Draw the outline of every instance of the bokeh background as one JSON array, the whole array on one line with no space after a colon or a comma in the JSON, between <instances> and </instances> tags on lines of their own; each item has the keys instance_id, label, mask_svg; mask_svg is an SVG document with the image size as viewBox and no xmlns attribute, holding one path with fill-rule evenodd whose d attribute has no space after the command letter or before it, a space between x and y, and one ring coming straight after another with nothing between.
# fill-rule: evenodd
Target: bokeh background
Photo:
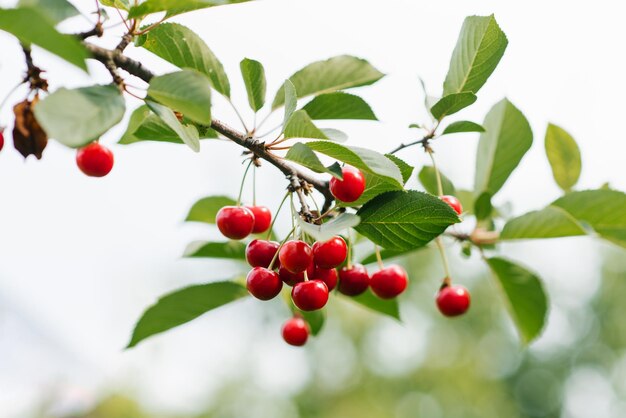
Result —
<instances>
[{"instance_id":1,"label":"bokeh background","mask_svg":"<svg viewBox=\"0 0 626 418\"><path fill-rule=\"evenodd\" d=\"M156 143L114 146L124 129L121 125L101 139L115 151L116 166L108 178L85 178L75 166L73 151L51 141L41 161L25 160L7 144L0 159L0 417L58 417L123 418L158 417L283 418L312 417L407 418L504 417L623 418L626 414L626 263L623 250L589 237L507 244L497 250L540 274L551 297L549 323L543 335L527 350L520 345L488 273L477 257L462 259L459 247L450 246L453 275L473 292L471 313L455 321L439 317L432 300L443 273L435 252L425 249L400 261L410 270L411 290L401 298L402 324L339 300L331 302L325 330L304 349L289 348L280 338L280 324L289 314L279 302L240 301L123 352L136 318L162 293L189 284L229 278L245 273L245 266L227 262L180 259L188 241L219 238L212 226L182 223L188 209L197 198L215 194L236 195L241 175L240 148L223 141L204 142L199 155L182 146ZM622 125L626 84L620 82L626 72L624 6L619 2L457 0L438 2L347 0L336 1L267 0L205 10L175 18L201 34L229 71L235 102L249 121L251 117L237 63L246 56L265 64L270 95L293 72L309 62L344 53L365 57L388 76L375 85L357 91L370 102L382 123L348 122L332 124L350 134L350 143L385 151L415 136L407 124L426 120L418 76L422 76L431 94L438 96L464 16L493 13L509 38L509 47L498 69L481 91L478 102L459 116L480 122L489 107L505 95L527 115L535 134L535 143L496 200L514 215L542 207L558 196L542 146L547 121L562 125L578 140L584 160L580 188L596 188L608 181L615 189L626 190L625 149ZM477 135L448 136L434 145L441 170L463 189L472 186ZM38 49L35 61L45 68L52 88L110 82L101 65L90 63L91 78ZM16 40L0 32L0 98L21 78L25 66ZM282 195L282 177L270 167L257 174L259 201L275 209ZM69 32L89 29L93 1L74 0L87 17L76 17L61 26ZM127 51L158 72L171 71L170 65L131 47ZM237 127L237 120L226 103L216 102L213 114ZM419 169L428 159L415 148L399 155ZM0 112L0 125L11 125L10 105ZM10 104L21 100L19 91ZM139 103L129 98L129 108Z\"/></svg>"}]
</instances>

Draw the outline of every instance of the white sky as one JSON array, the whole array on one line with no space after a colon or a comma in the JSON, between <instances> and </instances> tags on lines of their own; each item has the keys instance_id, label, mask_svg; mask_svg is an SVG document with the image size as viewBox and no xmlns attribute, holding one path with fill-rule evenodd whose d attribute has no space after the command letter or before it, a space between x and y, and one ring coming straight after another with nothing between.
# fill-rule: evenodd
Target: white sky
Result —
<instances>
[{"instance_id":1,"label":"white sky","mask_svg":"<svg viewBox=\"0 0 626 418\"><path fill-rule=\"evenodd\" d=\"M112 145L117 163L106 179L85 178L75 167L74 152L51 141L41 161L23 159L8 142L0 155L0 311L6 315L0 319L0 410L16 417L29 409L42 389L61 386L64 399L89 401L95 390L129 382L142 387L139 393L156 407L176 409L197 405L220 377L239 373L238 362L246 345L281 356L286 363L302 360L304 354L283 347L273 339L259 342L251 323L233 307L125 353L121 351L140 312L162 292L187 284L232 276L231 264L179 260L186 243L194 239L218 238L211 226L182 225L187 209L199 197L214 194L236 194L242 170L236 160L241 150L231 144L204 142L199 156L182 146L154 143L115 147L121 127L104 136L103 142ZM239 76L239 61L246 56L263 62L268 78L268 102L284 79L309 62L343 53L364 57L388 76L374 86L356 91L367 99L383 123L334 123L350 135L350 143L385 151L412 137L407 125L424 119L418 75L424 79L431 94L439 93L463 18L467 15L494 13L510 42L500 66L479 94L478 103L458 116L480 122L491 105L506 96L527 115L536 136L533 147L497 199L513 202L516 213L541 207L558 196L543 150L543 136L548 120L563 126L578 140L584 160L580 188L595 188L608 181L616 188L626 190L626 144L622 127L626 85L620 82L626 72L624 8L621 2L536 1L516 2L465 0L432 2L348 0L320 1L268 0L197 12L174 19L198 31L224 64L230 77L234 100L250 120L244 88ZM472 182L476 136L460 135L439 140L435 147L440 168L459 186L469 187ZM16 41L0 32L0 98L11 89L23 72L23 61ZM44 52L35 51L35 61L47 70L51 87L88 85L90 78ZM274 209L282 195L281 176L270 168L261 170L257 179L261 200ZM278 388L293 383L266 362L252 356L261 381ZM159 73L172 67L131 47L127 50ZM516 246L510 250L527 255L529 265L545 265L545 256ZM231 110L218 102L213 115L237 126ZM427 161L416 149L399 155L419 167ZM99 64L91 63L92 78L104 84L110 80ZM64 25L70 32L89 28L80 16ZM93 1L77 0L73 3L88 14ZM10 124L10 108L1 111L0 124ZM247 313L259 314L258 305L248 304ZM595 256L582 254L578 260L592 262ZM552 267L547 276L569 271ZM199 387L191 389L184 384L195 380Z\"/></svg>"}]
</instances>

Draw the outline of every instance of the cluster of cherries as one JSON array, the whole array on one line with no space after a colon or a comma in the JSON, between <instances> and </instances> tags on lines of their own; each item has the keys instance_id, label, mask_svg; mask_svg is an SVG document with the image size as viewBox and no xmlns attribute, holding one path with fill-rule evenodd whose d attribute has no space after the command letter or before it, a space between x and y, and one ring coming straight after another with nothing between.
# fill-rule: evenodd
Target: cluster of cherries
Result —
<instances>
[{"instance_id":1,"label":"cluster of cherries","mask_svg":"<svg viewBox=\"0 0 626 418\"><path fill-rule=\"evenodd\" d=\"M404 292L408 284L408 276L404 269L396 264L384 267L371 275L362 264L352 264L348 259L348 246L342 237L335 236L326 241L310 244L298 239L287 240L281 244L271 240L255 239L246 246L246 259L252 268L246 279L247 288L250 294L260 300L267 301L279 295L284 285L290 286L293 304L301 311L307 312L322 309L328 301L330 292L335 289L342 294L355 297L362 294L369 288L380 299L392 299ZM216 225L223 235L231 239L240 240L254 233L268 232L272 222L272 215L269 209L263 206L237 206L223 206L216 215ZM342 169L343 179L332 178L329 187L334 197L344 202L353 202L359 199L365 189L365 178L358 169L347 166ZM445 316L455 316L464 313L469 308L469 293L463 287L443 285L437 297L437 305ZM306 344L310 332L309 326L303 318L297 314L284 324L282 331L283 338L288 344L299 346ZM460 214L462 210L460 202L452 196L441 197Z\"/></svg>"}]
</instances>

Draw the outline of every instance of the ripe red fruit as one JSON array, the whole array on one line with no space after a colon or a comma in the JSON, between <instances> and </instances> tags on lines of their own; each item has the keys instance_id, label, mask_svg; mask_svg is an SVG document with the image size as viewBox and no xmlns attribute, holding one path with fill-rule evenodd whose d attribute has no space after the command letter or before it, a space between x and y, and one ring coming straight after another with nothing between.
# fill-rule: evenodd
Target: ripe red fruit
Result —
<instances>
[{"instance_id":1,"label":"ripe red fruit","mask_svg":"<svg viewBox=\"0 0 626 418\"><path fill-rule=\"evenodd\" d=\"M326 269L331 269L340 265L345 261L347 254L347 245L341 236L336 236L325 242L315 242L312 248L314 261L317 266Z\"/></svg>"},{"instance_id":2,"label":"ripe red fruit","mask_svg":"<svg viewBox=\"0 0 626 418\"><path fill-rule=\"evenodd\" d=\"M440 289L436 299L436 304L443 315L450 317L458 316L464 314L468 309L470 305L470 293L462 286L455 285L453 286L446 286Z\"/></svg>"},{"instance_id":3,"label":"ripe red fruit","mask_svg":"<svg viewBox=\"0 0 626 418\"><path fill-rule=\"evenodd\" d=\"M353 167L346 166L342 168L343 180L332 177L329 184L332 195L337 199L344 202L353 202L359 199L365 189L365 179L361 171Z\"/></svg>"},{"instance_id":4,"label":"ripe red fruit","mask_svg":"<svg viewBox=\"0 0 626 418\"><path fill-rule=\"evenodd\" d=\"M316 266L312 275L309 276L309 279L320 280L324 282L327 286L329 292L333 290L337 285L338 277L337 270L333 268L331 269L326 269Z\"/></svg>"},{"instance_id":5,"label":"ripe red fruit","mask_svg":"<svg viewBox=\"0 0 626 418\"><path fill-rule=\"evenodd\" d=\"M294 286L291 293L294 304L303 311L311 311L318 310L324 307L328 301L329 293L328 288L325 283L320 280L311 280L299 283Z\"/></svg>"},{"instance_id":6,"label":"ripe red fruit","mask_svg":"<svg viewBox=\"0 0 626 418\"><path fill-rule=\"evenodd\" d=\"M361 294L366 291L370 283L370 278L366 269L363 265L355 264L350 269L343 267L339 272L339 284L338 291L349 296L356 296Z\"/></svg>"},{"instance_id":7,"label":"ripe red fruit","mask_svg":"<svg viewBox=\"0 0 626 418\"><path fill-rule=\"evenodd\" d=\"M440 199L445 202L453 208L459 216L463 211L463 209L461 203L456 197L448 195L444 195L440 197Z\"/></svg>"},{"instance_id":8,"label":"ripe red fruit","mask_svg":"<svg viewBox=\"0 0 626 418\"><path fill-rule=\"evenodd\" d=\"M298 240L292 240L285 243L280 250L279 255L281 265L291 272L296 273L303 272L312 263L313 259L311 247L305 242Z\"/></svg>"},{"instance_id":9,"label":"ripe red fruit","mask_svg":"<svg viewBox=\"0 0 626 418\"><path fill-rule=\"evenodd\" d=\"M254 227L252 233L261 233L266 232L269 228L271 224L272 219L272 215L268 207L262 206L245 206L254 213L255 220Z\"/></svg>"},{"instance_id":10,"label":"ripe red fruit","mask_svg":"<svg viewBox=\"0 0 626 418\"><path fill-rule=\"evenodd\" d=\"M273 241L261 240L255 239L248 244L246 248L246 259L252 267L263 267L268 268L279 247L278 243ZM279 261L277 257L273 267L279 267Z\"/></svg>"},{"instance_id":11,"label":"ripe red fruit","mask_svg":"<svg viewBox=\"0 0 626 418\"><path fill-rule=\"evenodd\" d=\"M0 130L0 152L3 148L4 144L4 137L3 130Z\"/></svg>"},{"instance_id":12,"label":"ripe red fruit","mask_svg":"<svg viewBox=\"0 0 626 418\"><path fill-rule=\"evenodd\" d=\"M246 282L248 291L255 297L261 300L268 300L272 299L278 295L282 288L282 282L277 273L266 268L262 267L255 267L247 274Z\"/></svg>"},{"instance_id":13,"label":"ripe red fruit","mask_svg":"<svg viewBox=\"0 0 626 418\"><path fill-rule=\"evenodd\" d=\"M102 177L107 175L112 170L114 162L114 157L112 152L107 148L97 142L94 142L78 150L76 156L76 163L81 171L88 176L95 177Z\"/></svg>"},{"instance_id":14,"label":"ripe red fruit","mask_svg":"<svg viewBox=\"0 0 626 418\"><path fill-rule=\"evenodd\" d=\"M251 233L253 229L255 221L254 214L247 208L240 206L225 206L219 210L216 216L216 223L221 233L228 238L236 240L243 239Z\"/></svg>"},{"instance_id":15,"label":"ripe red fruit","mask_svg":"<svg viewBox=\"0 0 626 418\"><path fill-rule=\"evenodd\" d=\"M297 317L295 317L290 319L283 325L282 330L282 335L284 340L289 344L295 346L303 346L306 342L308 338L309 334L309 329L308 325L304 319Z\"/></svg>"},{"instance_id":16,"label":"ripe red fruit","mask_svg":"<svg viewBox=\"0 0 626 418\"><path fill-rule=\"evenodd\" d=\"M408 284L408 279L407 274L402 267L395 265L391 265L373 274L370 281L370 286L374 294L383 299L390 299L395 297L402 293L406 288Z\"/></svg>"},{"instance_id":17,"label":"ripe red fruit","mask_svg":"<svg viewBox=\"0 0 626 418\"><path fill-rule=\"evenodd\" d=\"M305 281L304 272L294 273L291 272L282 266L281 265L278 272L279 276L284 283L290 286L294 286L298 283ZM314 277L315 267L312 262L306 270L308 278L311 279Z\"/></svg>"}]
</instances>

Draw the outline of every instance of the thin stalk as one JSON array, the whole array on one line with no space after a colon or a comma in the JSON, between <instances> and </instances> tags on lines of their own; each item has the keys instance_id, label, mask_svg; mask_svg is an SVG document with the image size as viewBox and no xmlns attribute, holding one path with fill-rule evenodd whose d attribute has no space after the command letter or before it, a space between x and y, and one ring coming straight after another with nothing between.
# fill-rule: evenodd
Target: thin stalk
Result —
<instances>
[{"instance_id":1,"label":"thin stalk","mask_svg":"<svg viewBox=\"0 0 626 418\"><path fill-rule=\"evenodd\" d=\"M276 260L282 247L288 239L290 235L294 232L295 226L285 237L280 243L278 249L274 255L268 267L269 270L272 270Z\"/></svg>"},{"instance_id":2,"label":"thin stalk","mask_svg":"<svg viewBox=\"0 0 626 418\"><path fill-rule=\"evenodd\" d=\"M230 105L233 109L241 123L246 133L249 133L250 131L248 129L242 116L236 107L230 99L231 98L226 97L227 100Z\"/></svg>"},{"instance_id":3,"label":"thin stalk","mask_svg":"<svg viewBox=\"0 0 626 418\"><path fill-rule=\"evenodd\" d=\"M241 202L241 199L245 182L246 177L250 167L253 161L251 159L246 168L241 182L239 193L237 201L237 206L240 206Z\"/></svg>"},{"instance_id":4,"label":"thin stalk","mask_svg":"<svg viewBox=\"0 0 626 418\"><path fill-rule=\"evenodd\" d=\"M384 264L381 256L380 249L378 245L375 245L375 251L377 262L379 269L384 269Z\"/></svg>"},{"instance_id":5,"label":"thin stalk","mask_svg":"<svg viewBox=\"0 0 626 418\"><path fill-rule=\"evenodd\" d=\"M257 169L256 165L254 165L253 170L253 206L256 206L256 173ZM252 160L251 161L252 163Z\"/></svg>"},{"instance_id":6,"label":"thin stalk","mask_svg":"<svg viewBox=\"0 0 626 418\"><path fill-rule=\"evenodd\" d=\"M348 270L352 269L353 242L352 237L351 230L347 228L348 244L348 250L346 266Z\"/></svg>"},{"instance_id":7,"label":"thin stalk","mask_svg":"<svg viewBox=\"0 0 626 418\"><path fill-rule=\"evenodd\" d=\"M276 222L278 215L284 203L291 193L287 192L279 205L277 210L274 215L274 217L271 223L270 227L268 231L267 240L270 240L275 222Z\"/></svg>"},{"instance_id":8,"label":"thin stalk","mask_svg":"<svg viewBox=\"0 0 626 418\"><path fill-rule=\"evenodd\" d=\"M24 81L22 81L10 90L0 104L0 112L2 109L6 104L9 99L24 83Z\"/></svg>"},{"instance_id":9,"label":"thin stalk","mask_svg":"<svg viewBox=\"0 0 626 418\"><path fill-rule=\"evenodd\" d=\"M446 286L449 286L451 282L451 278L448 260L442 238L438 236L435 241L439 251L442 260L445 276L442 283ZM440 172L437 167L436 162L431 149L427 147L427 152L431 159L436 176L438 191L438 195L441 196L443 195L443 189Z\"/></svg>"}]
</instances>

